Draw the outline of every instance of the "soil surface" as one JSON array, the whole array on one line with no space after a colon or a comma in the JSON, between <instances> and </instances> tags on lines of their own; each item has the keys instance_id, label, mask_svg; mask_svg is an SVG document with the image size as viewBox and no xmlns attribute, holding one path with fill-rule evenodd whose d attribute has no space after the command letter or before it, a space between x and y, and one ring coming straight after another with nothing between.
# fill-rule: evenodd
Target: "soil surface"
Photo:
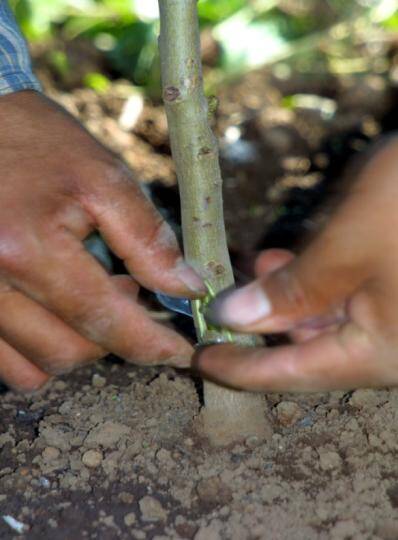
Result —
<instances>
[{"instance_id":1,"label":"soil surface","mask_svg":"<svg viewBox=\"0 0 398 540\"><path fill-rule=\"evenodd\" d=\"M4 391L0 397L0 538L39 540L101 539L288 540L398 539L398 391L387 389L305 395L267 394L267 407L275 433L265 442L252 437L227 449L212 449L199 431L200 385L186 373L167 368L141 369L111 358L51 382L46 389L31 397ZM376 136L396 128L397 55L393 49L384 52L384 68L354 76L282 74L267 70L257 71L222 89L214 126L219 136L225 183L226 222L238 278L243 282L250 274L250 252L272 245L294 248L326 218L323 204L328 196L344 192L343 167L349 157L365 149ZM47 91L81 120L87 128L130 163L169 218L178 222L178 200L163 108L137 97L127 100L132 88L119 81L105 95L79 88L66 92L42 75ZM190 332L189 322L176 318L166 321ZM307 95L307 99L297 98L295 108L285 106L292 95ZM158 307L157 317L169 318Z\"/></svg>"},{"instance_id":2,"label":"soil surface","mask_svg":"<svg viewBox=\"0 0 398 540\"><path fill-rule=\"evenodd\" d=\"M197 432L196 418L200 407L196 387L189 377L166 368L142 370L131 366L102 362L91 369L87 368L72 376L55 381L40 396L24 397L9 393L2 396L1 417L4 432L0 436L0 514L11 516L23 524L24 532L16 535L4 521L0 521L0 538L55 539L89 538L98 539L193 539L198 540L245 539L375 539L392 540L398 538L398 391L363 390L347 393L317 394L309 396L269 395L267 401L274 425L273 437L265 443L252 438L225 450L213 450Z\"/></svg>"}]
</instances>

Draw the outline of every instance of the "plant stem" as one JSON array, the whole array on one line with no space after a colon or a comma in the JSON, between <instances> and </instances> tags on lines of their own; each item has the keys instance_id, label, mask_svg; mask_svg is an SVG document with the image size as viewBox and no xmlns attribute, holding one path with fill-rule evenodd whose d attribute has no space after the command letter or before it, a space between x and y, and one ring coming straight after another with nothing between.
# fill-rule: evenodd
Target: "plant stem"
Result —
<instances>
[{"instance_id":1,"label":"plant stem","mask_svg":"<svg viewBox=\"0 0 398 540\"><path fill-rule=\"evenodd\" d=\"M172 152L177 172L181 200L183 239L186 260L208 281L210 290L216 293L232 285L234 281L227 245L223 215L222 192L222 181L219 163L217 142L209 124L208 115L208 105L203 88L197 4L197 0L159 0L161 31L159 41L162 77L163 97L167 115ZM253 435L263 438L271 432L265 413L265 404L262 396L222 388L212 383L204 382L205 406L202 413L204 431L213 444L222 445ZM201 344L234 340L237 344L254 345L255 337L237 335L207 327L200 311L200 302L194 301L193 308L196 330Z\"/></svg>"}]
</instances>

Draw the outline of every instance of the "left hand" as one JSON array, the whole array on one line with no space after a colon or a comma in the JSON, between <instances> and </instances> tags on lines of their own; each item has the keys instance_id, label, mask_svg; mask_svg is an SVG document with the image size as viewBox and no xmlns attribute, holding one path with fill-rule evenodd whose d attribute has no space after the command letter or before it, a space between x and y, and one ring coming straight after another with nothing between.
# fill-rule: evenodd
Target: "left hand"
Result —
<instances>
[{"instance_id":1,"label":"left hand","mask_svg":"<svg viewBox=\"0 0 398 540\"><path fill-rule=\"evenodd\" d=\"M219 345L205 348L198 352L194 361L201 374L220 383L239 388L260 391L318 391L367 387L398 386L398 138L394 137L378 148L365 163L350 190L326 226L299 257L283 250L269 250L260 255L256 267L257 280L240 290L222 295L210 305L210 321L242 332L265 333L288 332L294 344L268 349L258 348L250 349L229 345Z\"/></svg>"}]
</instances>

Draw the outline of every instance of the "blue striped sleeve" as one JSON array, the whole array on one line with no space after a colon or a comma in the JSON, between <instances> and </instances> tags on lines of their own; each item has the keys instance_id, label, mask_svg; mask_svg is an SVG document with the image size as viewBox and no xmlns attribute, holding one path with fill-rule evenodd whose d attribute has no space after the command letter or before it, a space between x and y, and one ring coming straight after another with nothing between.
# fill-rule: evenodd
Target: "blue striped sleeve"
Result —
<instances>
[{"instance_id":1,"label":"blue striped sleeve","mask_svg":"<svg viewBox=\"0 0 398 540\"><path fill-rule=\"evenodd\" d=\"M33 73L32 69L30 56L26 42L21 34L7 0L0 0L0 96L10 93L29 89L41 91L41 85Z\"/></svg>"}]
</instances>

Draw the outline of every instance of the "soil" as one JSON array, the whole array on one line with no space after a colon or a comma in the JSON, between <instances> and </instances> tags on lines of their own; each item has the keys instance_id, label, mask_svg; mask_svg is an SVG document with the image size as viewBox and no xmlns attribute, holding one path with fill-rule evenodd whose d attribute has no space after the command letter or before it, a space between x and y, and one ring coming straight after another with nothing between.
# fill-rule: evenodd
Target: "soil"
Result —
<instances>
[{"instance_id":1,"label":"soil","mask_svg":"<svg viewBox=\"0 0 398 540\"><path fill-rule=\"evenodd\" d=\"M71 376L54 381L39 396L25 397L8 392L2 397L1 418L4 428L0 440L0 514L12 516L24 525L24 534L15 534L6 523L0 521L0 538L55 539L193 539L198 540L311 539L375 539L392 540L398 538L398 471L396 458L398 447L398 391L360 390L348 393L315 394L310 396L267 395L267 404L274 426L274 435L265 443L252 438L227 449L214 450L198 435L196 421L200 406L195 383L187 376L167 368L146 370L118 363L102 362L91 369L86 368Z\"/></svg>"},{"instance_id":2,"label":"soil","mask_svg":"<svg viewBox=\"0 0 398 540\"><path fill-rule=\"evenodd\" d=\"M200 384L187 373L167 368L137 368L112 357L53 381L36 396L23 396L4 390L0 402L0 538L39 540L101 539L288 540L398 539L398 391L386 389L304 395L268 394L265 403L273 425L273 435L266 441L250 438L226 449L212 449L200 431ZM384 51L385 69L358 75L304 77L297 72L281 78L271 70L259 70L222 89L215 125L220 141L225 184L226 221L238 277L244 281L250 273L250 252L272 245L294 248L326 218L323 204L328 195L344 191L343 166L351 155L365 149L376 136L396 128L395 91L397 80L397 57L395 49ZM178 221L178 199L162 107L136 97L136 108L126 116L126 102L132 88L119 81L104 95L79 87L67 92L47 81L46 91L81 119L88 129L132 164L168 218ZM283 97L296 94L313 96L294 109L285 107ZM170 323L190 331L188 323L177 317ZM167 318L159 307L157 317Z\"/></svg>"}]
</instances>

